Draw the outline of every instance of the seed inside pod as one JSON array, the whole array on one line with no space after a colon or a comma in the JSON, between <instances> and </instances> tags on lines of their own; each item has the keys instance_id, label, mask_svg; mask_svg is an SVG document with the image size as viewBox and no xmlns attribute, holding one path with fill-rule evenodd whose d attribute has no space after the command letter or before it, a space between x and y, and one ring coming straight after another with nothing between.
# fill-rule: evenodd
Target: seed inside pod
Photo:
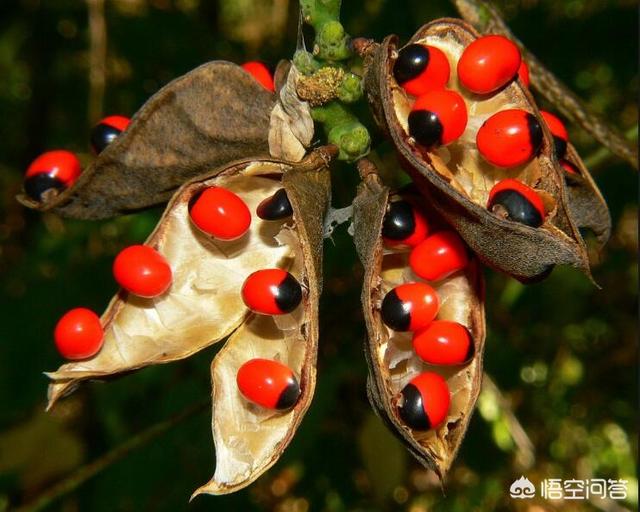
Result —
<instances>
[{"instance_id":1,"label":"seed inside pod","mask_svg":"<svg viewBox=\"0 0 640 512\"><path fill-rule=\"evenodd\" d=\"M242 69L243 69L253 76L253 78L257 81L266 89L271 92L275 91L273 75L266 65L258 61L251 61L241 65Z\"/></svg>"},{"instance_id":2,"label":"seed inside pod","mask_svg":"<svg viewBox=\"0 0 640 512\"><path fill-rule=\"evenodd\" d=\"M435 318L439 308L439 299L434 289L425 283L414 282L416 283L406 283L396 287L387 293L382 302L381 309L382 320L389 327L397 331L415 331L425 327Z\"/></svg>"},{"instance_id":3,"label":"seed inside pod","mask_svg":"<svg viewBox=\"0 0 640 512\"><path fill-rule=\"evenodd\" d=\"M56 326L54 332L54 338L56 347L61 355L66 358L72 360L76 360L85 359L93 356L98 353L102 346L104 337L104 333L100 319L94 312L86 308L76 308L69 311L61 317Z\"/></svg>"},{"instance_id":4,"label":"seed inside pod","mask_svg":"<svg viewBox=\"0 0 640 512\"><path fill-rule=\"evenodd\" d=\"M517 75L521 62L521 56L518 47L506 37L498 35L489 35L477 39L467 46L459 59L457 69L458 77L462 85L471 92L478 94L488 94L496 91L508 83Z\"/></svg>"},{"instance_id":5,"label":"seed inside pod","mask_svg":"<svg viewBox=\"0 0 640 512\"><path fill-rule=\"evenodd\" d=\"M289 217L293 214L293 210L286 193L285 189L279 189L276 193L262 201L258 206L256 210L258 217L264 220L278 220Z\"/></svg>"},{"instance_id":6,"label":"seed inside pod","mask_svg":"<svg viewBox=\"0 0 640 512\"><path fill-rule=\"evenodd\" d=\"M437 281L447 277L456 272L465 268L469 261L468 249L462 239L453 231L447 230L437 232L429 236L421 243L412 250L409 259L409 264L413 272L421 278L430 281Z\"/></svg>"},{"instance_id":7,"label":"seed inside pod","mask_svg":"<svg viewBox=\"0 0 640 512\"><path fill-rule=\"evenodd\" d=\"M539 122L533 114L519 109L509 109L498 112L485 121L478 131L476 141L479 152L488 162L498 167L513 167L524 164L534 158L540 150L543 139L542 131Z\"/></svg>"},{"instance_id":8,"label":"seed inside pod","mask_svg":"<svg viewBox=\"0 0 640 512\"><path fill-rule=\"evenodd\" d=\"M410 95L419 96L432 90L443 89L449 80L450 74L450 67L446 55L439 49L433 46L418 44L412 44L401 49L394 64L393 71L395 79L405 90Z\"/></svg>"},{"instance_id":9,"label":"seed inside pod","mask_svg":"<svg viewBox=\"0 0 640 512\"><path fill-rule=\"evenodd\" d=\"M578 175L580 174L576 166L572 164L572 163L564 159L560 161L560 163L561 167L565 170L564 171L570 174L574 174Z\"/></svg>"},{"instance_id":10,"label":"seed inside pod","mask_svg":"<svg viewBox=\"0 0 640 512\"><path fill-rule=\"evenodd\" d=\"M545 209L542 200L535 190L525 184L513 179L506 179L495 185L491 191L489 196L488 209L496 214L501 215L513 221L518 222L533 227L537 227L541 226L545 218Z\"/></svg>"},{"instance_id":11,"label":"seed inside pod","mask_svg":"<svg viewBox=\"0 0 640 512\"><path fill-rule=\"evenodd\" d=\"M424 215L415 207L407 201L402 200L390 203L388 210L383 220L382 233L386 245L393 247L413 247L417 245L426 238L429 229L427 221Z\"/></svg>"},{"instance_id":12,"label":"seed inside pod","mask_svg":"<svg viewBox=\"0 0 640 512\"><path fill-rule=\"evenodd\" d=\"M257 358L248 361L239 368L236 379L239 390L246 399L265 408L281 410L289 409L295 405L301 393L300 386L292 370L284 364L268 359Z\"/></svg>"},{"instance_id":13,"label":"seed inside pod","mask_svg":"<svg viewBox=\"0 0 640 512\"><path fill-rule=\"evenodd\" d=\"M92 148L96 154L99 154L121 134L127 128L130 123L130 119L126 117L118 115L113 115L103 119L91 130L90 137L90 141Z\"/></svg>"},{"instance_id":14,"label":"seed inside pod","mask_svg":"<svg viewBox=\"0 0 640 512\"><path fill-rule=\"evenodd\" d=\"M521 60L521 62L520 66L518 70L518 77L524 86L524 87L529 88L530 84L530 77L529 70L528 66L524 60Z\"/></svg>"},{"instance_id":15,"label":"seed inside pod","mask_svg":"<svg viewBox=\"0 0 640 512\"><path fill-rule=\"evenodd\" d=\"M398 413L400 417L407 426L415 430L424 431L437 428L445 421L451 401L449 389L444 378L436 373L430 372L424 372L413 378L401 391L402 400L398 407Z\"/></svg>"},{"instance_id":16,"label":"seed inside pod","mask_svg":"<svg viewBox=\"0 0 640 512\"><path fill-rule=\"evenodd\" d=\"M414 334L412 342L414 350L419 357L428 364L437 365L458 365L463 364L471 360L475 353L473 340L469 331L465 326L457 322L442 320L435 320L424 329Z\"/></svg>"},{"instance_id":17,"label":"seed inside pod","mask_svg":"<svg viewBox=\"0 0 640 512\"><path fill-rule=\"evenodd\" d=\"M467 123L467 112L464 100L457 92L448 90L437 90L426 93L418 98L412 108L408 118L409 133L418 143L426 149L448 144L459 138L464 131Z\"/></svg>"},{"instance_id":18,"label":"seed inside pod","mask_svg":"<svg viewBox=\"0 0 640 512\"><path fill-rule=\"evenodd\" d=\"M199 190L189 201L189 214L192 221L199 229L217 239L224 241L233 241L243 236L249 229L251 222L251 213L243 200L233 192L222 187L210 187Z\"/></svg>"},{"instance_id":19,"label":"seed inside pod","mask_svg":"<svg viewBox=\"0 0 640 512\"><path fill-rule=\"evenodd\" d=\"M166 292L171 285L172 279L172 273L171 268L165 258L152 247L145 245L133 245L122 250L116 257L113 264L113 273L116 280L122 288L135 295L146 298L151 298L159 296Z\"/></svg>"},{"instance_id":20,"label":"seed inside pod","mask_svg":"<svg viewBox=\"0 0 640 512\"><path fill-rule=\"evenodd\" d=\"M81 172L81 164L77 157L74 153L64 150L53 150L44 153L35 159L29 166L25 175L24 188L27 195L37 201L43 201L47 196L53 192L59 193L72 186L79 176Z\"/></svg>"},{"instance_id":21,"label":"seed inside pod","mask_svg":"<svg viewBox=\"0 0 640 512\"><path fill-rule=\"evenodd\" d=\"M257 313L267 315L281 315L293 311L300 303L302 299L302 290L298 281L287 271L280 269L264 269L252 273L245 281L242 288L242 299L248 308Z\"/></svg>"},{"instance_id":22,"label":"seed inside pod","mask_svg":"<svg viewBox=\"0 0 640 512\"><path fill-rule=\"evenodd\" d=\"M566 154L568 141L569 139L568 132L563 122L555 115L545 111L541 110L540 113L543 119L547 125L553 137L556 157L561 160Z\"/></svg>"}]
</instances>

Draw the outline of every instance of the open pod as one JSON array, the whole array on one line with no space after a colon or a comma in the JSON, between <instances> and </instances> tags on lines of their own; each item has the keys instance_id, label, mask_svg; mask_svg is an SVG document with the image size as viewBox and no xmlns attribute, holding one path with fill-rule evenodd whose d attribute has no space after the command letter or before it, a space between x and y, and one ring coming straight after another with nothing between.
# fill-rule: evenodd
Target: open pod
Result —
<instances>
[{"instance_id":1,"label":"open pod","mask_svg":"<svg viewBox=\"0 0 640 512\"><path fill-rule=\"evenodd\" d=\"M463 134L450 144L426 150L409 135L408 118L414 99L394 80L393 67L398 55L397 37L389 36L380 45L372 44L362 46L366 66L365 87L376 120L389 135L399 153L404 166L431 205L455 228L484 263L524 281L544 276L557 264L568 264L588 272L588 260L583 240L572 218L567 202L564 180L552 157L553 143L550 133L540 120L539 112L530 93L515 79L493 94L479 95L471 93L459 84L456 65L464 49L480 35L462 20L442 19L423 26L408 43L428 44L441 50L448 60L451 74L446 87L460 94L466 106L468 121ZM524 164L506 169L494 166L482 157L476 145L476 136L483 123L493 114L508 109L518 109L534 115L541 126L542 145L534 158ZM537 228L513 221L487 208L490 190L499 182L511 177L532 188L542 201L544 209L544 222Z\"/></svg>"},{"instance_id":2,"label":"open pod","mask_svg":"<svg viewBox=\"0 0 640 512\"><path fill-rule=\"evenodd\" d=\"M436 282L429 283L437 293L440 305L436 319L462 324L468 330L473 349L473 357L462 364L451 366L438 366L423 362L412 349L412 333L392 330L383 320L382 307L383 300L392 289L404 283L418 283L425 282L413 274L408 263L409 252L385 248L381 234L383 221L391 200L389 189L381 184L376 173L364 175L354 205L354 238L357 250L365 270L362 294L363 310L368 333L365 350L369 366L368 393L371 404L392 430L424 466L433 469L442 480L451 466L465 434L481 387L483 354L485 334L484 301L484 287L481 266L473 255L466 267ZM442 425L423 431L409 427L399 411L403 400L402 391L412 379L426 371L437 373L446 379L451 402ZM438 215L426 209L427 218L438 223Z\"/></svg>"},{"instance_id":3,"label":"open pod","mask_svg":"<svg viewBox=\"0 0 640 512\"><path fill-rule=\"evenodd\" d=\"M275 463L291 440L311 402L315 388L318 335L318 306L322 282L322 251L324 214L330 202L330 182L326 166L330 158L336 154L334 147L317 150L297 167L283 175L283 184L293 208L293 224L280 232L279 239L294 251L289 271L302 285L304 292L301 306L289 315L270 317L251 314L247 320L231 337L212 362L211 369L213 389L213 436L216 449L216 468L212 479L194 492L194 497L199 494L224 494L234 492L250 484ZM239 367L248 360L255 358L265 358L283 363L297 376L300 388L300 395L295 405L290 410L274 412L248 403L240 394L236 385L236 375Z\"/></svg>"},{"instance_id":4,"label":"open pod","mask_svg":"<svg viewBox=\"0 0 640 512\"><path fill-rule=\"evenodd\" d=\"M145 242L165 257L172 269L173 281L168 291L160 297L148 299L121 292L115 296L101 319L105 333L104 343L99 353L89 359L68 363L48 375L53 381L49 387L49 407L85 380L100 379L146 366L185 358L233 333L212 364L213 394L213 431L217 454L217 466L214 478L195 493L220 493L231 492L247 485L273 464L291 439L310 403L314 391L318 330L318 302L321 285L321 258L324 214L330 200L330 185L327 165L336 152L334 147L324 147L315 151L297 165L274 160L253 160L240 162L185 184L170 202L157 227ZM236 387L236 372L243 362L261 357L277 361L289 367L299 382L300 394L294 405L287 411L274 411L261 408L245 400ZM194 226L189 216L189 203L200 191L211 186L227 188L241 198L253 214L250 229L241 239L226 242L213 239ZM299 305L287 314L268 316L251 312L242 300L241 289L251 273L268 268L286 269L300 284L302 295ZM264 220L254 214L258 205L281 189L285 189L293 214L278 220Z\"/></svg>"},{"instance_id":5,"label":"open pod","mask_svg":"<svg viewBox=\"0 0 640 512\"><path fill-rule=\"evenodd\" d=\"M564 160L569 163L568 170L564 172L568 202L572 217L578 228L591 230L595 236L600 249L605 245L611 235L611 219L608 207L597 185L572 144L568 142L567 151Z\"/></svg>"},{"instance_id":6,"label":"open pod","mask_svg":"<svg viewBox=\"0 0 640 512\"><path fill-rule=\"evenodd\" d=\"M268 138L271 112L276 101L276 95L268 91L239 66L225 61L214 61L202 65L169 83L150 98L133 117L127 129L102 151L95 161L84 170L74 185L59 195L51 194L42 202L37 202L25 195L18 196L18 200L27 207L43 211L53 211L63 216L87 219L106 218L142 209L168 200L183 183L210 170L244 158L270 157Z\"/></svg>"}]
</instances>

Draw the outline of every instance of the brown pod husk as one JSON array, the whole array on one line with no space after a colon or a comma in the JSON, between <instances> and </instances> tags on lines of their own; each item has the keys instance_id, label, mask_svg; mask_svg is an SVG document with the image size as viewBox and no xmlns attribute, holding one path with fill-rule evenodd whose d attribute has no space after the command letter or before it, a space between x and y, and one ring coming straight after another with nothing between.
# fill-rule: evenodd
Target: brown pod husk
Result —
<instances>
[{"instance_id":1,"label":"brown pod husk","mask_svg":"<svg viewBox=\"0 0 640 512\"><path fill-rule=\"evenodd\" d=\"M411 273L407 262L408 252L400 253L384 249L381 234L382 224L389 198L389 189L383 186L375 173L365 177L353 204L354 240L365 271L362 294L363 310L368 333L365 350L369 367L368 393L372 406L394 432L404 443L415 458L425 466L433 469L442 480L450 468L463 439L481 387L483 354L485 334L484 301L484 284L480 266L474 257L466 269L431 285L437 290L441 305L437 318L461 323L469 329L475 344L475 355L467 365L452 367L437 367L424 364L412 351L411 334L392 331L381 320L380 303L390 289L404 282L421 280ZM452 399L448 417L442 427L425 432L414 431L403 424L396 411L397 395L410 379L426 368L441 374L447 379Z\"/></svg>"},{"instance_id":2,"label":"brown pod husk","mask_svg":"<svg viewBox=\"0 0 640 512\"><path fill-rule=\"evenodd\" d=\"M87 219L106 218L142 209L168 200L179 186L187 181L210 170L244 158L269 157L268 137L270 117L276 98L239 66L222 60L204 64L169 83L150 98L133 117L128 128L107 147L82 173L75 185L66 191L41 203L21 194L17 199L27 207L43 211L51 210L63 216Z\"/></svg>"},{"instance_id":3,"label":"brown pod husk","mask_svg":"<svg viewBox=\"0 0 640 512\"><path fill-rule=\"evenodd\" d=\"M598 248L602 249L610 237L611 231L611 219L608 207L597 185L572 144L568 143L565 158L577 170L579 174L564 173L569 207L573 218L578 228L590 229L594 234L598 243Z\"/></svg>"},{"instance_id":4,"label":"brown pod husk","mask_svg":"<svg viewBox=\"0 0 640 512\"><path fill-rule=\"evenodd\" d=\"M389 36L379 45L367 45L364 50L366 60L365 86L375 119L390 136L407 170L431 205L455 228L484 263L525 281L544 275L556 264L568 264L588 272L588 260L584 243L571 217L567 203L563 177L552 160L553 143L550 133L542 121L532 96L516 80L493 95L480 96L469 93L457 85L456 63L464 47L480 36L473 28L460 20L443 18L423 26L407 44L422 42L439 47L449 58L451 69L450 88L464 96L470 118L466 131L457 141L429 152L417 147L407 131L407 119L412 101L394 79L392 70L397 50L397 36ZM508 108L520 108L538 116L544 135L540 154L529 163L516 168L501 170L487 163L479 154L475 145L475 134L484 120L496 112ZM534 228L498 217L486 209L489 191L496 182L507 177L518 179L535 188L545 204L546 218L541 228Z\"/></svg>"},{"instance_id":5,"label":"brown pod husk","mask_svg":"<svg viewBox=\"0 0 640 512\"><path fill-rule=\"evenodd\" d=\"M228 336L251 315L242 300L240 291L244 281L250 273L263 268L293 268L304 287L308 290L304 306L311 364L315 361L315 345L317 341L317 300L319 284L320 247L316 239L329 193L328 162L335 154L334 147L319 148L300 164L289 164L274 160L250 160L237 163L185 184L172 199L155 230L146 241L166 258L172 268L173 278L171 288L162 296L151 299L140 298L122 291L113 298L101 319L105 333L104 344L99 353L88 359L64 364L56 371L47 374L52 381L48 391L49 409L61 397L73 391L81 382L91 379L101 379L154 364L164 363L185 358ZM283 222L264 221L254 215L249 232L239 240L231 242L215 241L192 225L188 211L189 200L198 190L211 185L226 187L240 196L253 213L260 202L285 186L294 209L294 219ZM305 377L306 393L313 393L313 379Z\"/></svg>"},{"instance_id":6,"label":"brown pod husk","mask_svg":"<svg viewBox=\"0 0 640 512\"><path fill-rule=\"evenodd\" d=\"M312 164L311 173L306 169L295 169L284 174L283 182L294 211L295 228L280 235L283 240L292 239L290 245L296 245L297 255L290 271L301 283L306 290L302 306L292 318L275 318L253 315L230 339L214 360L211 367L213 390L213 436L216 449L216 468L212 479L195 491L192 497L202 494L227 494L246 487L274 464L291 440L311 402L315 388L318 335L318 306L321 289L323 218L330 201L329 172L317 172L317 166L323 164L316 159ZM302 392L294 408L285 412L272 412L250 405L241 396L235 384L235 376L239 366L249 359L258 357L279 360L291 368L298 377Z\"/></svg>"}]
</instances>

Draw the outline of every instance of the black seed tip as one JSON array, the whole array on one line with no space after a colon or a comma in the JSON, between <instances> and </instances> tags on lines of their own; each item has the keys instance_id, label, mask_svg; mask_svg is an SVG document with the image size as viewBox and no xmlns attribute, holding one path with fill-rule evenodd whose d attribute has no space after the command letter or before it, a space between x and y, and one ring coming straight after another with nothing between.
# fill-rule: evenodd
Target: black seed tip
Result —
<instances>
[{"instance_id":1,"label":"black seed tip","mask_svg":"<svg viewBox=\"0 0 640 512\"><path fill-rule=\"evenodd\" d=\"M442 144L443 127L436 113L425 110L417 110L411 112L408 117L409 133L418 143L428 149Z\"/></svg>"},{"instance_id":2,"label":"black seed tip","mask_svg":"<svg viewBox=\"0 0 640 512\"><path fill-rule=\"evenodd\" d=\"M431 425L424 409L422 396L416 386L409 384L403 388L401 393L403 398L403 404L397 408L400 417L409 428L416 430L425 431L430 429Z\"/></svg>"},{"instance_id":3,"label":"black seed tip","mask_svg":"<svg viewBox=\"0 0 640 512\"><path fill-rule=\"evenodd\" d=\"M475 354L475 345L474 340L469 330L467 329L466 328L468 337L469 344L468 348L467 353L463 362L463 363L467 363L472 360Z\"/></svg>"},{"instance_id":4,"label":"black seed tip","mask_svg":"<svg viewBox=\"0 0 640 512\"><path fill-rule=\"evenodd\" d=\"M403 240L409 237L415 230L415 221L413 207L406 201L399 201L390 203L389 208L383 220L382 232L382 236L391 240Z\"/></svg>"},{"instance_id":5,"label":"black seed tip","mask_svg":"<svg viewBox=\"0 0 640 512\"><path fill-rule=\"evenodd\" d=\"M554 149L556 157L560 160L566 155L567 146L567 142L563 139L554 135L553 139L554 143Z\"/></svg>"},{"instance_id":6,"label":"black seed tip","mask_svg":"<svg viewBox=\"0 0 640 512\"><path fill-rule=\"evenodd\" d=\"M381 314L383 322L392 329L398 331L407 331L409 328L411 319L409 309L405 303L399 298L395 290L392 290L387 293L382 302L381 309Z\"/></svg>"},{"instance_id":7,"label":"black seed tip","mask_svg":"<svg viewBox=\"0 0 640 512\"><path fill-rule=\"evenodd\" d=\"M278 287L278 289L275 301L279 309L284 313L288 313L294 310L300 303L302 299L302 290L300 285L296 279L291 274L287 273L287 275Z\"/></svg>"},{"instance_id":8,"label":"black seed tip","mask_svg":"<svg viewBox=\"0 0 640 512\"><path fill-rule=\"evenodd\" d=\"M396 80L400 85L410 80L415 78L419 75L427 68L430 58L428 49L422 45L418 44L412 44L401 49L399 53L398 58L394 64L393 72Z\"/></svg>"},{"instance_id":9,"label":"black seed tip","mask_svg":"<svg viewBox=\"0 0 640 512\"><path fill-rule=\"evenodd\" d=\"M36 201L42 201L45 193L51 190L63 191L66 187L62 181L45 173L39 173L26 178L24 182L24 189L27 195Z\"/></svg>"},{"instance_id":10,"label":"black seed tip","mask_svg":"<svg viewBox=\"0 0 640 512\"><path fill-rule=\"evenodd\" d=\"M97 154L101 153L121 132L121 130L107 124L100 123L91 130L90 139L91 146Z\"/></svg>"},{"instance_id":11,"label":"black seed tip","mask_svg":"<svg viewBox=\"0 0 640 512\"><path fill-rule=\"evenodd\" d=\"M287 195L286 190L283 188L277 191L270 197L262 201L258 206L256 210L258 217L264 220L279 220L291 216L293 213L292 207Z\"/></svg>"},{"instance_id":12,"label":"black seed tip","mask_svg":"<svg viewBox=\"0 0 640 512\"><path fill-rule=\"evenodd\" d=\"M535 116L531 113L527 113L526 115L529 134L532 151L533 156L537 155L541 147L543 139L543 133L540 124Z\"/></svg>"},{"instance_id":13,"label":"black seed tip","mask_svg":"<svg viewBox=\"0 0 640 512\"><path fill-rule=\"evenodd\" d=\"M286 387L280 395L276 404L276 408L281 410L288 409L292 407L296 404L301 393L301 390L298 382L296 378L292 376L289 381Z\"/></svg>"},{"instance_id":14,"label":"black seed tip","mask_svg":"<svg viewBox=\"0 0 640 512\"><path fill-rule=\"evenodd\" d=\"M539 227L542 223L542 217L540 213L525 197L515 190L503 190L494 195L490 208L496 205L501 205L506 211L510 220L524 224L533 227Z\"/></svg>"}]
</instances>

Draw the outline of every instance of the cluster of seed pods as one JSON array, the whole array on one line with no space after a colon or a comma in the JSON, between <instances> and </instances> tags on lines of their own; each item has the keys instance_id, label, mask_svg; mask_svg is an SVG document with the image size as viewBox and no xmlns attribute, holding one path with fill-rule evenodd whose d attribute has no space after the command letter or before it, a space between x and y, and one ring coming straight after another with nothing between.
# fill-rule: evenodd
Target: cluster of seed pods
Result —
<instances>
[{"instance_id":1,"label":"cluster of seed pods","mask_svg":"<svg viewBox=\"0 0 640 512\"><path fill-rule=\"evenodd\" d=\"M101 318L88 309L76 308L62 317L53 333L58 350L71 361L50 374L49 407L83 381L181 359L228 337L212 363L213 434L217 459L214 477L194 493L222 494L243 488L274 464L292 437L310 403L314 391L324 216L331 198L327 166L338 150L333 147L317 148L296 164L273 157L272 141L297 131L283 124L291 68L278 72L278 95L270 72L262 63L209 63L170 83L152 97L130 121L122 116L108 116L91 131L91 145L98 158L83 174L77 156L62 150L45 153L31 164L25 178L26 206L80 218L103 218L144 208L171 199L156 229L144 244L125 248L115 259L112 274L125 293L117 294ZM562 122L550 113L538 111L528 91L528 70L516 45L502 36L480 36L460 20L440 20L424 26L404 48L397 50L392 35L365 56L365 87L376 120L391 136L401 164L413 179L413 186L394 195L382 184L373 165L364 158L357 164L363 179L353 206L354 241L365 270L362 300L367 329L368 389L371 403L423 464L446 475L465 434L480 388L485 330L482 261L524 281L542 275L559 263L585 267L584 246L576 227L594 227L602 244L609 235L608 210L571 144ZM295 109L293 124L301 122L302 111Z\"/></svg>"}]
</instances>

